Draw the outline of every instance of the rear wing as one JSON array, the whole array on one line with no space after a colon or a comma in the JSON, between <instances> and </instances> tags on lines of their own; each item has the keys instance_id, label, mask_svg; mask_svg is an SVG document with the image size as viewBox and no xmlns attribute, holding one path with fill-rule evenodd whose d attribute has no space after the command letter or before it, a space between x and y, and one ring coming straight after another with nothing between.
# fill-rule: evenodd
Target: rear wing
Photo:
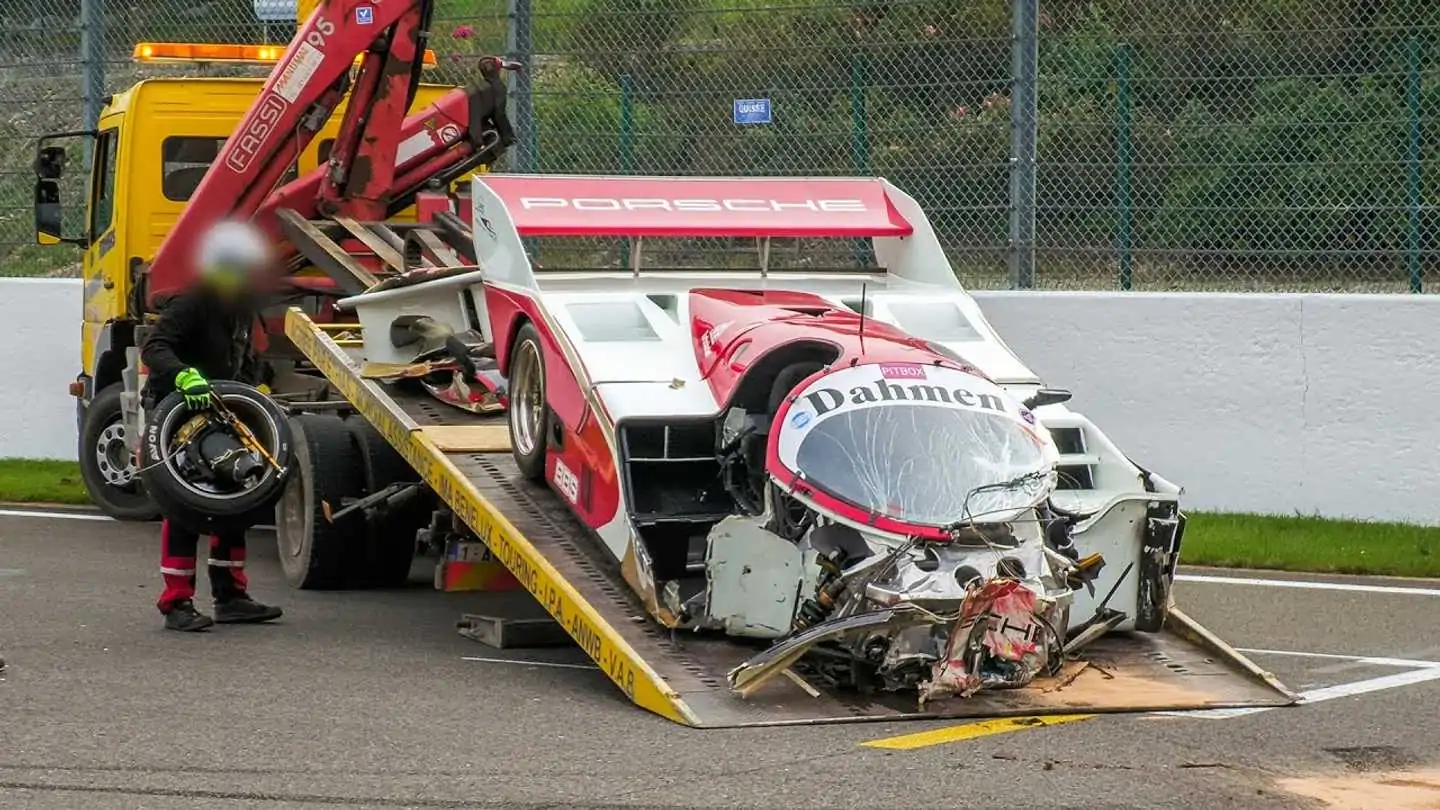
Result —
<instances>
[{"instance_id":1,"label":"rear wing","mask_svg":"<svg viewBox=\"0 0 1440 810\"><path fill-rule=\"evenodd\" d=\"M489 279L527 289L539 288L521 237L611 237L631 239L630 270L639 275L644 238L754 237L760 245L761 275L768 271L769 241L774 238L870 239L878 264L888 275L909 281L955 288L960 286L925 215L915 200L882 178L790 178L662 177L487 174L473 176L471 185L469 214L477 260Z\"/></svg>"}]
</instances>

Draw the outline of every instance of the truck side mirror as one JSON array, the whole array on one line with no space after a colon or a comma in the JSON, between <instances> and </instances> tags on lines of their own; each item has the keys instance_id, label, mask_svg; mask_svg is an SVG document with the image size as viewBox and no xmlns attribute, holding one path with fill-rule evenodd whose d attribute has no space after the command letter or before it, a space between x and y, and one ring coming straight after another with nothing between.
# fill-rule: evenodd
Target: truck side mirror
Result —
<instances>
[{"instance_id":1,"label":"truck side mirror","mask_svg":"<svg viewBox=\"0 0 1440 810\"><path fill-rule=\"evenodd\" d=\"M88 247L88 238L64 235L64 215L60 185L67 164L67 151L64 146L46 145L51 141L61 138L79 137L92 139L96 136L94 131L79 131L52 134L41 137L36 149L33 167L36 177L34 188L34 218L37 244L48 246L63 244L71 244Z\"/></svg>"},{"instance_id":2,"label":"truck side mirror","mask_svg":"<svg viewBox=\"0 0 1440 810\"><path fill-rule=\"evenodd\" d=\"M63 212L60 199L59 183L54 179L41 178L36 180L34 205L36 238L38 244L47 246L60 244L67 241L63 235Z\"/></svg>"},{"instance_id":3,"label":"truck side mirror","mask_svg":"<svg viewBox=\"0 0 1440 810\"><path fill-rule=\"evenodd\" d=\"M44 246L52 246L67 243L77 245L83 248L88 246L88 240L83 237L65 236L64 231L64 214L60 194L59 182L54 179L41 178L36 180L34 194L34 208L36 239L37 244Z\"/></svg>"},{"instance_id":4,"label":"truck side mirror","mask_svg":"<svg viewBox=\"0 0 1440 810\"><path fill-rule=\"evenodd\" d=\"M1041 388L1021 403L1028 409L1034 409L1038 407L1066 402L1072 398L1072 392L1066 389L1054 388Z\"/></svg>"},{"instance_id":5,"label":"truck side mirror","mask_svg":"<svg viewBox=\"0 0 1440 810\"><path fill-rule=\"evenodd\" d=\"M43 146L37 152L35 170L37 178L45 180L59 180L63 175L66 158L66 149L61 146Z\"/></svg>"}]
</instances>

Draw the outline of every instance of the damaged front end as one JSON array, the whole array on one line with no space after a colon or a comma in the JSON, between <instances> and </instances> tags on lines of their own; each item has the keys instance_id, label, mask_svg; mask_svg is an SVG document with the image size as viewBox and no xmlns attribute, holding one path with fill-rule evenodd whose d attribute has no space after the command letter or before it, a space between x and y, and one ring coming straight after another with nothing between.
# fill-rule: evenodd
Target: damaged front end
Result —
<instances>
[{"instance_id":1,"label":"damaged front end","mask_svg":"<svg viewBox=\"0 0 1440 810\"><path fill-rule=\"evenodd\" d=\"M1174 495L1154 491L1118 498L1087 515L1064 511L1055 502L1058 450L1031 413L987 379L936 365L917 370L879 364L854 366L822 376L794 394L775 417L767 440L769 465L755 515L729 517L711 531L704 610L690 610L732 635L771 638L773 645L728 672L731 690L747 697L779 674L813 688L918 693L919 703L971 696L983 690L1020 688L1059 672L1068 656L1115 629L1151 631L1163 626L1182 521ZM1109 558L1121 569L1097 595L1096 583ZM1124 611L1109 606L1120 592Z\"/></svg>"},{"instance_id":2,"label":"damaged front end","mask_svg":"<svg viewBox=\"0 0 1440 810\"><path fill-rule=\"evenodd\" d=\"M869 553L856 561L853 550L870 545L858 530L835 522L813 529L802 542L802 554L816 574L796 609L793 630L728 674L731 688L746 696L786 669L818 686L868 692L918 691L920 704L948 697L967 697L982 689L1023 687L1041 675L1057 673L1064 657L1075 588L1085 587L1104 564L1098 554L1079 562L1049 547L1034 520L1011 525L1032 530L1027 537L989 525L983 545L969 545L979 534L972 529L954 532L962 536L944 543L910 538L881 553Z\"/></svg>"}]
</instances>

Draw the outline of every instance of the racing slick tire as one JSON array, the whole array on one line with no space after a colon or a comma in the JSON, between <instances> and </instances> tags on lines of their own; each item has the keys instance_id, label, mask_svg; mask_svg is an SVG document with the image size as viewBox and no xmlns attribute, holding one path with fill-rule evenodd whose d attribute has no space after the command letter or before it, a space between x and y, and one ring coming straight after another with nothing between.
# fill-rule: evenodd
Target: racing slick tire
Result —
<instances>
[{"instance_id":1,"label":"racing slick tire","mask_svg":"<svg viewBox=\"0 0 1440 810\"><path fill-rule=\"evenodd\" d=\"M251 429L282 469L278 471L267 466L259 482L240 493L220 494L185 479L174 461L170 442L176 430L186 422L190 413L180 392L172 392L150 411L141 444L140 475L147 491L166 517L201 534L211 534L246 529L269 521L272 508L280 497L293 470L293 439L284 411L268 396L251 386L235 381L212 381L211 395L217 398Z\"/></svg>"},{"instance_id":2,"label":"racing slick tire","mask_svg":"<svg viewBox=\"0 0 1440 810\"><path fill-rule=\"evenodd\" d=\"M366 495L376 493L393 484L421 482L422 490L406 503L381 516L370 517L366 522L364 557L366 583L374 587L391 588L403 586L408 580L416 552L417 533L428 525L436 504L434 496L411 466L375 428L361 418L352 417L345 420L364 466Z\"/></svg>"},{"instance_id":3,"label":"racing slick tire","mask_svg":"<svg viewBox=\"0 0 1440 810\"><path fill-rule=\"evenodd\" d=\"M788 365L781 369L772 386L768 402L768 413L772 415L776 414L786 398L807 378L823 368L824 364L818 361L801 361Z\"/></svg>"},{"instance_id":4,"label":"racing slick tire","mask_svg":"<svg viewBox=\"0 0 1440 810\"><path fill-rule=\"evenodd\" d=\"M102 389L84 410L78 439L78 455L81 477L88 494L103 514L115 519L125 521L147 521L157 519L161 510L147 492L138 472L140 466L136 458L126 447L126 426L121 406L122 383L116 382Z\"/></svg>"},{"instance_id":5,"label":"racing slick tire","mask_svg":"<svg viewBox=\"0 0 1440 810\"><path fill-rule=\"evenodd\" d=\"M329 516L343 508L345 499L361 498L365 493L365 467L359 448L344 420L335 415L302 413L291 417L290 426L295 438L295 472L275 508L274 516L280 560L287 580L295 588L303 590L349 589L363 583L364 556L360 539L364 535L363 514L357 510L333 522Z\"/></svg>"},{"instance_id":6,"label":"racing slick tire","mask_svg":"<svg viewBox=\"0 0 1440 810\"><path fill-rule=\"evenodd\" d=\"M522 475L532 481L544 483L546 468L546 450L553 419L546 397L544 354L539 334L533 324L527 323L519 329L512 349L507 377L510 389L510 401L507 410L507 419L513 458Z\"/></svg>"}]
</instances>

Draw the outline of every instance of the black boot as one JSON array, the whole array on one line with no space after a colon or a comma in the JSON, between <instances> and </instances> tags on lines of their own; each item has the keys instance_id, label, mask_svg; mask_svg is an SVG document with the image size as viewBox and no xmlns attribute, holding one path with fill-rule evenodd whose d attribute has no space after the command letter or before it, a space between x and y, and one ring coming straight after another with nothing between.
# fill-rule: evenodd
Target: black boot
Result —
<instances>
[{"instance_id":1,"label":"black boot","mask_svg":"<svg viewBox=\"0 0 1440 810\"><path fill-rule=\"evenodd\" d=\"M203 631L214 624L214 620L196 610L192 600L187 599L176 601L165 615L165 629L187 632Z\"/></svg>"},{"instance_id":2,"label":"black boot","mask_svg":"<svg viewBox=\"0 0 1440 810\"><path fill-rule=\"evenodd\" d=\"M220 623L256 623L270 621L281 617L283 613L281 608L262 604L254 601L244 594L224 601L217 600L215 604L215 620Z\"/></svg>"}]
</instances>

